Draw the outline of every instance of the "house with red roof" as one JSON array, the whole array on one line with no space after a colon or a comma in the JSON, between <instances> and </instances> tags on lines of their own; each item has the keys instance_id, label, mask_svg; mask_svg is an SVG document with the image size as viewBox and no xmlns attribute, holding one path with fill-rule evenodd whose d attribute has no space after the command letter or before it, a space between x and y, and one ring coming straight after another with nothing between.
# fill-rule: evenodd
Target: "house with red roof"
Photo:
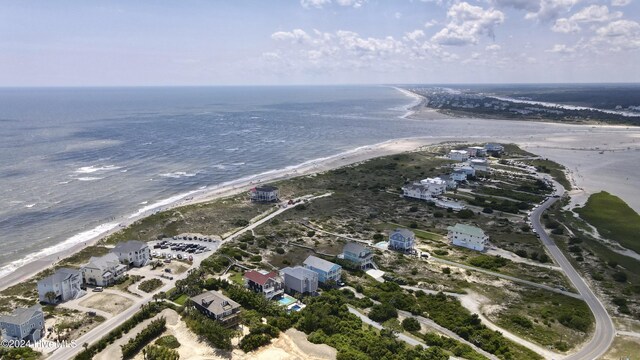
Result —
<instances>
[{"instance_id":1,"label":"house with red roof","mask_svg":"<svg viewBox=\"0 0 640 360\"><path fill-rule=\"evenodd\" d=\"M250 270L250 271L245 272L244 277L246 287L258 293L262 293L265 297L270 300L283 295L284 293L284 282L278 271L270 271L272 272Z\"/></svg>"}]
</instances>

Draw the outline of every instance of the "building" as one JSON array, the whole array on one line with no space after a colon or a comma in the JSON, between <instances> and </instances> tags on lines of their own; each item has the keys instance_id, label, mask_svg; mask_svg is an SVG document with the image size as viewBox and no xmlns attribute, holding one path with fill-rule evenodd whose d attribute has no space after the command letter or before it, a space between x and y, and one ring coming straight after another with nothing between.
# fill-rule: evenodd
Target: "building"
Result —
<instances>
[{"instance_id":1,"label":"building","mask_svg":"<svg viewBox=\"0 0 640 360\"><path fill-rule=\"evenodd\" d=\"M456 171L459 171L464 172L467 178L471 176L475 176L475 171L476 171L472 166L468 165L464 165L456 168Z\"/></svg>"},{"instance_id":2,"label":"building","mask_svg":"<svg viewBox=\"0 0 640 360\"><path fill-rule=\"evenodd\" d=\"M457 224L452 227L448 227L448 238L452 243L453 245L462 246L474 250L483 251L488 240L488 235L487 237L481 228L462 224Z\"/></svg>"},{"instance_id":3,"label":"building","mask_svg":"<svg viewBox=\"0 0 640 360\"><path fill-rule=\"evenodd\" d=\"M318 275L318 281L321 283L326 283L332 281L336 283L340 282L342 269L340 265L330 262L312 255L303 262L304 267L317 273Z\"/></svg>"},{"instance_id":4,"label":"building","mask_svg":"<svg viewBox=\"0 0 640 360\"><path fill-rule=\"evenodd\" d=\"M250 190L250 195L251 201L258 202L275 202L279 200L279 193L278 188L273 186L266 185L264 186L259 186L254 188Z\"/></svg>"},{"instance_id":5,"label":"building","mask_svg":"<svg viewBox=\"0 0 640 360\"><path fill-rule=\"evenodd\" d=\"M489 170L489 164L487 160L485 159L471 159L469 162L471 167L475 169L473 170L480 171L485 171L485 172Z\"/></svg>"},{"instance_id":6,"label":"building","mask_svg":"<svg viewBox=\"0 0 640 360\"><path fill-rule=\"evenodd\" d=\"M0 330L3 340L21 340L34 342L40 340L45 334L45 324L43 311L40 305L35 305L28 308L19 308L14 310L12 314L8 315L0 316Z\"/></svg>"},{"instance_id":7,"label":"building","mask_svg":"<svg viewBox=\"0 0 640 360\"><path fill-rule=\"evenodd\" d=\"M191 302L196 309L208 317L219 322L226 327L231 327L236 325L239 323L240 319L239 315L241 307L238 303L215 291L209 291L190 298Z\"/></svg>"},{"instance_id":8,"label":"building","mask_svg":"<svg viewBox=\"0 0 640 360\"><path fill-rule=\"evenodd\" d=\"M447 190L448 189L453 189L457 188L457 183L453 177L452 175L439 175L437 178L445 182ZM466 173L464 176L466 180Z\"/></svg>"},{"instance_id":9,"label":"building","mask_svg":"<svg viewBox=\"0 0 640 360\"><path fill-rule=\"evenodd\" d=\"M465 209L467 207L462 203L457 201L445 200L444 200L439 199L435 201L435 205L440 208L446 209L450 209L457 212L458 211Z\"/></svg>"},{"instance_id":10,"label":"building","mask_svg":"<svg viewBox=\"0 0 640 360\"><path fill-rule=\"evenodd\" d=\"M411 231L407 229L399 229L401 228L395 230L390 234L389 239L389 244L388 248L394 250L405 252L413 252L415 245L415 234Z\"/></svg>"},{"instance_id":11,"label":"building","mask_svg":"<svg viewBox=\"0 0 640 360\"><path fill-rule=\"evenodd\" d=\"M465 150L450 150L448 157L449 159L457 161L464 161L468 160L469 156L469 153Z\"/></svg>"},{"instance_id":12,"label":"building","mask_svg":"<svg viewBox=\"0 0 640 360\"><path fill-rule=\"evenodd\" d=\"M419 184L409 184L402 187L403 192L403 196L406 197L424 200L431 200L432 196L427 187L424 186L418 183Z\"/></svg>"},{"instance_id":13,"label":"building","mask_svg":"<svg viewBox=\"0 0 640 360\"><path fill-rule=\"evenodd\" d=\"M455 169L450 176L454 181L459 182L466 181L467 177L467 173L459 169Z\"/></svg>"},{"instance_id":14,"label":"building","mask_svg":"<svg viewBox=\"0 0 640 360\"><path fill-rule=\"evenodd\" d=\"M135 240L131 240L126 242L117 244L111 252L117 255L121 263L130 266L141 267L146 265L151 259L150 250L147 243Z\"/></svg>"},{"instance_id":15,"label":"building","mask_svg":"<svg viewBox=\"0 0 640 360\"><path fill-rule=\"evenodd\" d=\"M486 145L485 143L484 149L489 153L501 153L504 151L504 147L500 144L494 143L487 143Z\"/></svg>"},{"instance_id":16,"label":"building","mask_svg":"<svg viewBox=\"0 0 640 360\"><path fill-rule=\"evenodd\" d=\"M99 286L108 286L116 282L124 274L128 267L120 263L120 261L117 255L112 252L101 257L91 257L88 263L81 268L84 283Z\"/></svg>"},{"instance_id":17,"label":"building","mask_svg":"<svg viewBox=\"0 0 640 360\"><path fill-rule=\"evenodd\" d=\"M357 265L361 269L367 269L373 267L373 253L367 248L358 243L354 242L348 242L343 249L343 258Z\"/></svg>"},{"instance_id":18,"label":"building","mask_svg":"<svg viewBox=\"0 0 640 360\"><path fill-rule=\"evenodd\" d=\"M57 303L77 298L84 295L85 291L81 289L82 281L82 275L80 271L74 269L64 268L60 268L53 274L37 282L37 286L39 297L39 301L50 303Z\"/></svg>"},{"instance_id":19,"label":"building","mask_svg":"<svg viewBox=\"0 0 640 360\"><path fill-rule=\"evenodd\" d=\"M262 293L266 299L270 300L276 297L283 295L284 291L284 281L277 271L273 271L271 272L251 270L244 273L245 286L255 292Z\"/></svg>"},{"instance_id":20,"label":"building","mask_svg":"<svg viewBox=\"0 0 640 360\"><path fill-rule=\"evenodd\" d=\"M470 157L482 157L486 156L487 152L487 150L483 147L476 146L472 147L469 147L467 150L469 154Z\"/></svg>"},{"instance_id":21,"label":"building","mask_svg":"<svg viewBox=\"0 0 640 360\"><path fill-rule=\"evenodd\" d=\"M426 187L428 191L432 196L436 196L441 195L446 191L446 182L441 179L437 178L427 178L425 179L420 181L420 184Z\"/></svg>"},{"instance_id":22,"label":"building","mask_svg":"<svg viewBox=\"0 0 640 360\"><path fill-rule=\"evenodd\" d=\"M316 272L301 266L294 267L287 267L280 270L281 275L284 279L285 288L286 292L290 293L313 294L317 292L318 286L318 275Z\"/></svg>"}]
</instances>

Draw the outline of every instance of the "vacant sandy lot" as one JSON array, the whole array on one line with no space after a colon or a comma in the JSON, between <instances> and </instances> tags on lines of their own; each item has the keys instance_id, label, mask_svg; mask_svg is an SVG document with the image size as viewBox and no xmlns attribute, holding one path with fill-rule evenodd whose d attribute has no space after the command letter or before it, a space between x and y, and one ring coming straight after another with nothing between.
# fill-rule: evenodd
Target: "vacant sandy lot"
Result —
<instances>
[{"instance_id":1,"label":"vacant sandy lot","mask_svg":"<svg viewBox=\"0 0 640 360\"><path fill-rule=\"evenodd\" d=\"M124 297L115 294L105 293L94 293L84 300L79 303L79 305L89 308L101 310L114 315L121 312L126 309L133 305L133 301Z\"/></svg>"}]
</instances>

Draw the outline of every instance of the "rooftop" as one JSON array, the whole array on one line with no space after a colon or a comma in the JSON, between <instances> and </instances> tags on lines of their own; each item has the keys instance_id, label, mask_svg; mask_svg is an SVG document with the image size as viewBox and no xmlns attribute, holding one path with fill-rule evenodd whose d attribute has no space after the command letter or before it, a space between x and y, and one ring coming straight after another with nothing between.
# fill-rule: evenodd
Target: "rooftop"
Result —
<instances>
[{"instance_id":1,"label":"rooftop","mask_svg":"<svg viewBox=\"0 0 640 360\"><path fill-rule=\"evenodd\" d=\"M413 232L407 229L401 228L397 228L399 229L395 229L392 234L398 233L402 235L402 236L406 238L409 237L414 237L415 235Z\"/></svg>"},{"instance_id":2,"label":"rooftop","mask_svg":"<svg viewBox=\"0 0 640 360\"><path fill-rule=\"evenodd\" d=\"M4 322L14 324L23 324L29 320L35 315L39 312L42 313L42 309L40 305L35 305L28 308L18 308L13 311L12 314L8 315L0 316L0 322Z\"/></svg>"},{"instance_id":3,"label":"rooftop","mask_svg":"<svg viewBox=\"0 0 640 360\"><path fill-rule=\"evenodd\" d=\"M120 263L118 256L114 253L109 253L101 257L91 257L89 261L84 267L89 267L103 269L108 268L119 265Z\"/></svg>"},{"instance_id":4,"label":"rooftop","mask_svg":"<svg viewBox=\"0 0 640 360\"><path fill-rule=\"evenodd\" d=\"M448 227L448 230L473 236L482 237L486 236L483 230L477 227L458 223L454 226L452 227Z\"/></svg>"},{"instance_id":5,"label":"rooftop","mask_svg":"<svg viewBox=\"0 0 640 360\"><path fill-rule=\"evenodd\" d=\"M142 250L143 249L149 246L144 242L143 242L135 240L131 240L123 243L118 243L112 251L112 252L121 253L128 253Z\"/></svg>"},{"instance_id":6,"label":"rooftop","mask_svg":"<svg viewBox=\"0 0 640 360\"><path fill-rule=\"evenodd\" d=\"M249 280L260 285L265 285L268 280L273 278L274 279L278 277L279 276L278 272L274 271L265 274L265 273L260 272L253 270L252 270L245 272L244 277L244 278Z\"/></svg>"},{"instance_id":7,"label":"rooftop","mask_svg":"<svg viewBox=\"0 0 640 360\"><path fill-rule=\"evenodd\" d=\"M343 249L343 253L348 252L359 255L364 252L366 253L370 253L370 250L358 243L354 242L348 242L344 247Z\"/></svg>"},{"instance_id":8,"label":"rooftop","mask_svg":"<svg viewBox=\"0 0 640 360\"><path fill-rule=\"evenodd\" d=\"M282 274L287 274L294 277L298 279L317 277L316 273L311 270L305 268L301 266L297 266L293 267L287 267L280 270Z\"/></svg>"},{"instance_id":9,"label":"rooftop","mask_svg":"<svg viewBox=\"0 0 640 360\"><path fill-rule=\"evenodd\" d=\"M327 272L331 271L331 269L335 266L340 266L338 265L333 263L317 257L312 255L311 254L304 262L305 265Z\"/></svg>"},{"instance_id":10,"label":"rooftop","mask_svg":"<svg viewBox=\"0 0 640 360\"><path fill-rule=\"evenodd\" d=\"M71 277L76 276L80 276L80 271L78 270L67 268L60 268L53 274L40 280L39 283L45 283L47 282L52 284L59 283Z\"/></svg>"},{"instance_id":11,"label":"rooftop","mask_svg":"<svg viewBox=\"0 0 640 360\"><path fill-rule=\"evenodd\" d=\"M219 293L215 291L208 291L199 295L198 295L191 298L192 301L200 305L215 314L221 314L227 311L242 307L238 303Z\"/></svg>"},{"instance_id":12,"label":"rooftop","mask_svg":"<svg viewBox=\"0 0 640 360\"><path fill-rule=\"evenodd\" d=\"M251 190L253 191L268 192L277 191L278 189L277 187L269 185L266 185L262 186L258 186Z\"/></svg>"}]
</instances>

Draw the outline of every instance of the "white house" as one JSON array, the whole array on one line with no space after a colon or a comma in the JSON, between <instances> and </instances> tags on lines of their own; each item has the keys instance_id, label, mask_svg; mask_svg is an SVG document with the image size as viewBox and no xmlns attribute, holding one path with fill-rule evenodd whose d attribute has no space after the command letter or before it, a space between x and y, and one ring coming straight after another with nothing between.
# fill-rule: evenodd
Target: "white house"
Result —
<instances>
[{"instance_id":1,"label":"white house","mask_svg":"<svg viewBox=\"0 0 640 360\"><path fill-rule=\"evenodd\" d=\"M150 250L147 243L135 240L131 240L126 242L117 244L111 252L117 255L120 262L126 265L140 267L144 266L151 260Z\"/></svg>"},{"instance_id":2,"label":"white house","mask_svg":"<svg viewBox=\"0 0 640 360\"><path fill-rule=\"evenodd\" d=\"M445 182L447 190L448 189L454 189L457 187L457 183L453 176L449 175L440 175L436 178ZM464 178L466 179L466 174L464 174Z\"/></svg>"},{"instance_id":3,"label":"white house","mask_svg":"<svg viewBox=\"0 0 640 360\"><path fill-rule=\"evenodd\" d=\"M403 196L411 198L419 199L424 200L431 200L432 196L431 195L426 187L420 184L409 184L402 187L403 192Z\"/></svg>"},{"instance_id":4,"label":"white house","mask_svg":"<svg viewBox=\"0 0 640 360\"><path fill-rule=\"evenodd\" d=\"M468 151L464 150L450 150L449 154L448 155L449 159L457 161L464 161L468 160L469 156L469 155Z\"/></svg>"},{"instance_id":5,"label":"white house","mask_svg":"<svg viewBox=\"0 0 640 360\"><path fill-rule=\"evenodd\" d=\"M457 182L465 181L467 178L467 173L461 170L457 169L453 171L451 175L450 175L453 180Z\"/></svg>"},{"instance_id":6,"label":"white house","mask_svg":"<svg viewBox=\"0 0 640 360\"><path fill-rule=\"evenodd\" d=\"M494 143L487 143L486 145L485 143L484 149L488 152L502 153L504 151L504 147L500 144Z\"/></svg>"},{"instance_id":7,"label":"white house","mask_svg":"<svg viewBox=\"0 0 640 360\"><path fill-rule=\"evenodd\" d=\"M469 147L467 150L469 154L470 157L482 157L486 156L487 151L486 150L484 147L474 146L473 147Z\"/></svg>"},{"instance_id":8,"label":"white house","mask_svg":"<svg viewBox=\"0 0 640 360\"><path fill-rule=\"evenodd\" d=\"M489 162L485 159L471 159L469 162L471 167L472 167L477 171L488 171L489 167Z\"/></svg>"},{"instance_id":9,"label":"white house","mask_svg":"<svg viewBox=\"0 0 640 360\"><path fill-rule=\"evenodd\" d=\"M101 257L91 257L88 263L81 268L81 272L85 283L100 286L107 286L114 283L124 274L127 269L127 266L121 264L117 255L112 252Z\"/></svg>"},{"instance_id":10,"label":"white house","mask_svg":"<svg viewBox=\"0 0 640 360\"><path fill-rule=\"evenodd\" d=\"M453 245L462 246L474 250L483 251L488 240L488 236L483 231L483 230L477 227L461 224L457 224L452 227L448 227L448 238L452 243Z\"/></svg>"},{"instance_id":11,"label":"white house","mask_svg":"<svg viewBox=\"0 0 640 360\"><path fill-rule=\"evenodd\" d=\"M475 176L475 170L472 166L468 165L464 165L456 168L457 171L461 171L465 173L467 177L471 176Z\"/></svg>"},{"instance_id":12,"label":"white house","mask_svg":"<svg viewBox=\"0 0 640 360\"><path fill-rule=\"evenodd\" d=\"M439 178L427 178L420 181L420 184L426 187L428 192L433 196L437 196L443 194L446 190L447 185L445 181Z\"/></svg>"},{"instance_id":13,"label":"white house","mask_svg":"<svg viewBox=\"0 0 640 360\"><path fill-rule=\"evenodd\" d=\"M37 286L39 297L39 301L46 302L56 303L73 299L83 296L86 292L81 289L82 281L82 276L80 271L66 268L59 269L53 274L37 282Z\"/></svg>"}]
</instances>

